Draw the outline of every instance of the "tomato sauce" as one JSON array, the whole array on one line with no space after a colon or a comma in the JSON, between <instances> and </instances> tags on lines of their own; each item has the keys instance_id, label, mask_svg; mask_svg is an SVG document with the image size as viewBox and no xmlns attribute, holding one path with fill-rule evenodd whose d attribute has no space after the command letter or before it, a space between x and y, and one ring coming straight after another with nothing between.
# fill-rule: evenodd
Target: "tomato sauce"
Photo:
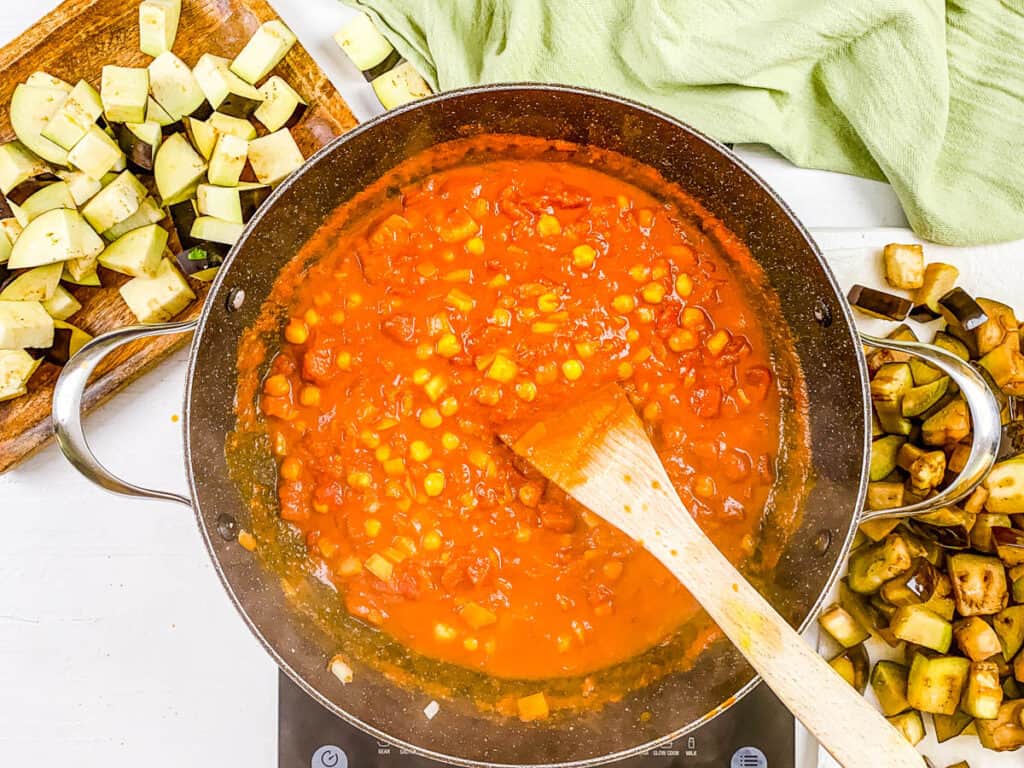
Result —
<instances>
[{"instance_id":1,"label":"tomato sauce","mask_svg":"<svg viewBox=\"0 0 1024 768\"><path fill-rule=\"evenodd\" d=\"M316 256L290 294L281 345L262 383L259 405L278 465L280 516L300 530L320 576L335 586L348 611L420 653L501 677L539 679L588 673L630 659L671 635L700 611L688 593L638 544L585 510L516 457L495 436L502 424L562 405L608 382L619 382L638 411L684 503L717 544L737 564L752 554L776 475L784 435L770 340L736 270L676 206L601 170L567 162L511 158L449 168L408 183L385 204L315 242Z\"/></svg>"}]
</instances>

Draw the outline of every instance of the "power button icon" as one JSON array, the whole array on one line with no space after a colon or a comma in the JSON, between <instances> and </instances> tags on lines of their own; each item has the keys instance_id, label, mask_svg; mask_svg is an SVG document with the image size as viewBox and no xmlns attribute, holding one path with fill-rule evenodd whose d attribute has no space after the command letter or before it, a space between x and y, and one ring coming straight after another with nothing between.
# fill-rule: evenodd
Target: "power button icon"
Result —
<instances>
[{"instance_id":1,"label":"power button icon","mask_svg":"<svg viewBox=\"0 0 1024 768\"><path fill-rule=\"evenodd\" d=\"M311 768L348 768L348 763L347 754L339 747L331 745L325 745L316 750L311 759Z\"/></svg>"}]
</instances>

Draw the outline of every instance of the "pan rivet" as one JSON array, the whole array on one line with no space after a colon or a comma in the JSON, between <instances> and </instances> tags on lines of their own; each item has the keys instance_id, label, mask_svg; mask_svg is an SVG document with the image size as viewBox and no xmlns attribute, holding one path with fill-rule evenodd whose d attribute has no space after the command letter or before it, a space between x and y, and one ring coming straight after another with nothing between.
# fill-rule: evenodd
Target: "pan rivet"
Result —
<instances>
[{"instance_id":1,"label":"pan rivet","mask_svg":"<svg viewBox=\"0 0 1024 768\"><path fill-rule=\"evenodd\" d=\"M227 297L226 304L228 310L232 311L240 309L244 303L246 297L244 289L236 288L230 290Z\"/></svg>"},{"instance_id":2,"label":"pan rivet","mask_svg":"<svg viewBox=\"0 0 1024 768\"><path fill-rule=\"evenodd\" d=\"M238 535L238 528L236 520L230 515L225 513L218 516L216 523L216 528L220 536L226 541L233 541L237 539Z\"/></svg>"},{"instance_id":3,"label":"pan rivet","mask_svg":"<svg viewBox=\"0 0 1024 768\"><path fill-rule=\"evenodd\" d=\"M823 327L828 327L832 324L833 318L832 311L828 304L822 299L818 299L815 303L813 311L813 315L816 321Z\"/></svg>"},{"instance_id":4,"label":"pan rivet","mask_svg":"<svg viewBox=\"0 0 1024 768\"><path fill-rule=\"evenodd\" d=\"M823 529L818 533L813 542L813 547L819 554L824 555L828 550L832 541L832 532L827 529Z\"/></svg>"}]
</instances>

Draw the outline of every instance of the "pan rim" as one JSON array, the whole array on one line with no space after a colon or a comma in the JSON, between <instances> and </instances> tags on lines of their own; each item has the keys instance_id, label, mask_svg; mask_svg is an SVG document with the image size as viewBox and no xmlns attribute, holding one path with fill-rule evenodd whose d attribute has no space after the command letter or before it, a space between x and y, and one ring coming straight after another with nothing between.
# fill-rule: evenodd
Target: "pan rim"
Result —
<instances>
[{"instance_id":1,"label":"pan rim","mask_svg":"<svg viewBox=\"0 0 1024 768\"><path fill-rule=\"evenodd\" d=\"M190 411L199 349L215 302L225 300L221 292L237 253L280 197L326 155L387 120L424 107L470 95L509 91L539 91L595 98L643 112L665 122L712 147L762 189L795 228L814 257L837 301L838 314L854 346L859 346L853 312L843 299L840 286L813 237L786 202L746 163L731 148L677 118L651 106L601 90L561 84L520 82L472 86L446 91L382 113L342 134L310 156L303 165L275 190L249 222L212 283L190 345L183 408L183 441L187 480L195 518L212 565L232 604L257 640L277 665L296 685L334 715L371 736L428 759L469 768L590 768L640 755L695 731L736 704L762 681L756 673L728 699L681 728L660 737L617 752L570 761L546 763L511 763L472 759L437 752L400 739L365 722L332 702L306 681L268 641L248 613L228 577L215 550L210 531L201 512L192 455ZM855 505L840 547L835 548L834 562L819 594L796 629L801 635L811 626L840 575L856 532L859 513L866 498L870 447L870 406L867 365L862 355L856 355L863 420L860 474Z\"/></svg>"}]
</instances>

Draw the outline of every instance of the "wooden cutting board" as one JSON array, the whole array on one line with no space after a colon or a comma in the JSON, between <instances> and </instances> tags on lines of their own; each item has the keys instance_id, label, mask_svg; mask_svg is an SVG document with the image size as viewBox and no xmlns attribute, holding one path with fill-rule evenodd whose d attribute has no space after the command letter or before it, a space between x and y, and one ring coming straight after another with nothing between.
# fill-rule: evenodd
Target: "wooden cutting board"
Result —
<instances>
[{"instance_id":1,"label":"wooden cutting board","mask_svg":"<svg viewBox=\"0 0 1024 768\"><path fill-rule=\"evenodd\" d=\"M98 89L102 65L145 66L152 59L138 50L138 0L67 0L0 51L0 142L12 139L8 110L13 89L34 71L43 70L72 83L84 78ZM261 23L277 16L265 0L183 0L182 15L173 51L191 67L204 52L233 58ZM297 90L310 105L300 124L291 130L305 157L356 125L356 120L342 98L301 45L297 43L275 71ZM27 395L0 404L0 474L45 442L51 437L50 406L53 388L60 368L45 361L29 382ZM126 345L109 356L90 383L82 403L90 410L188 341L189 336L169 336ZM67 285L84 307L68 320L94 336L137 321L119 296L118 287L130 278L100 268L101 289ZM209 286L189 280L199 298L176 319L197 317Z\"/></svg>"}]
</instances>

